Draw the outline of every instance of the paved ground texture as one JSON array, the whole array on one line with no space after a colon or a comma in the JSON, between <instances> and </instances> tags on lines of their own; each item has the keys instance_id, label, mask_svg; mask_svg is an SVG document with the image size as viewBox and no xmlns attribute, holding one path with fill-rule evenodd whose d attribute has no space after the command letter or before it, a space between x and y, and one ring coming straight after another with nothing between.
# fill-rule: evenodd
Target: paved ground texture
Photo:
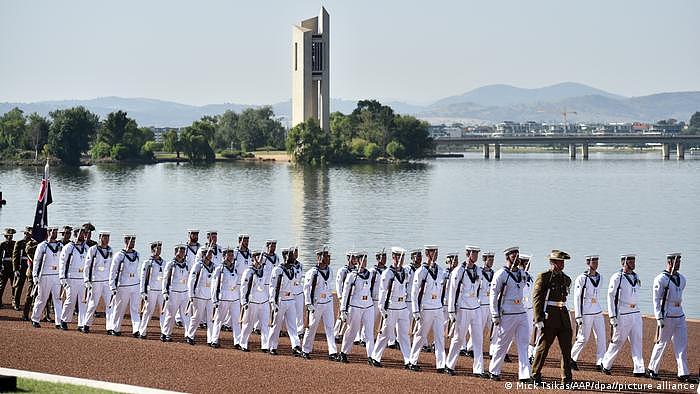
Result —
<instances>
[{"instance_id":1,"label":"paved ground texture","mask_svg":"<svg viewBox=\"0 0 700 394\"><path fill-rule=\"evenodd\" d=\"M126 336L114 337L105 335L103 319L97 319L90 334L77 333L73 324L68 332L55 329L51 323L42 323L42 329L33 329L29 323L20 321L21 313L10 309L0 309L0 366L4 367L193 393L259 391L286 392L379 392L389 390L393 392L454 392L467 389L498 392L506 391L509 383L516 387L517 377L517 363L506 363L502 375L503 381L497 382L471 377L471 358L460 357L457 376L452 377L434 372L434 354L422 353L420 360L423 372L404 371L399 350L387 349L383 362L385 368L375 368L367 365L364 347L355 346L350 356L350 365L327 361L325 339L321 332L317 336L311 361L292 357L288 338L281 338L280 355L273 356L259 352L259 336L252 335L249 354L232 349L231 333L225 333L221 349L213 349L206 346L202 330L198 331L198 342L195 347L182 343L182 329L176 329L173 343L163 343L158 340L159 332L156 319L152 321L147 341L128 336L130 326L122 328ZM575 381L653 385L626 389L608 388L603 391L697 392L694 386L679 391L675 377L676 366L669 348L664 355L661 373L662 382L632 377L631 358L627 345L613 367L612 377L594 370L594 343L588 343L579 364L582 370L573 372ZM700 368L700 322L689 322L688 362L694 376ZM559 381L559 349L555 344L550 351L543 374L545 381ZM644 318L644 359L648 363L655 331L655 321ZM517 359L511 348L510 358ZM590 391L602 391L593 387Z\"/></svg>"}]
</instances>

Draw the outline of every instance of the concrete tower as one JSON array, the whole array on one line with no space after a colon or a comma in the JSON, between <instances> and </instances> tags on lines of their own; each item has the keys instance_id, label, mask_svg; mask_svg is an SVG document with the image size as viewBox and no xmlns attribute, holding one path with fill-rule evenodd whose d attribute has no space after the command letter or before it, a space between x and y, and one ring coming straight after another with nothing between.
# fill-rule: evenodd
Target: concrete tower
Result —
<instances>
[{"instance_id":1,"label":"concrete tower","mask_svg":"<svg viewBox=\"0 0 700 394\"><path fill-rule=\"evenodd\" d=\"M302 21L299 25L293 26L292 69L292 126L303 122L313 117L318 120L322 129L329 132L329 112L330 108L329 83L329 14L322 6L319 16Z\"/></svg>"}]
</instances>

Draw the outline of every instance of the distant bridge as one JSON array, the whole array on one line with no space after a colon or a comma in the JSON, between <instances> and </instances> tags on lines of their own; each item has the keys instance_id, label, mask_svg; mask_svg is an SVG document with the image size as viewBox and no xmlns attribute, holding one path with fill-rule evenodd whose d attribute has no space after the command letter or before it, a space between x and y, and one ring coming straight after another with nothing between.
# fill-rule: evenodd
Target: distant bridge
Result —
<instances>
[{"instance_id":1,"label":"distant bridge","mask_svg":"<svg viewBox=\"0 0 700 394\"><path fill-rule=\"evenodd\" d=\"M436 150L442 148L452 148L479 145L483 145L484 158L490 158L491 145L493 145L493 154L496 159L500 159L500 149L501 145L512 146L541 145L568 145L570 158L575 160L577 152L577 147L581 147L581 157L586 161L589 156L589 146L596 144L621 145L656 144L660 144L662 148L662 156L664 160L669 160L671 148L675 148L677 159L682 160L685 156L685 150L687 146L700 146L700 135L650 134L612 134L600 135L578 134L548 135L512 135L504 136L492 135L473 135L461 137L439 137L435 139Z\"/></svg>"}]
</instances>

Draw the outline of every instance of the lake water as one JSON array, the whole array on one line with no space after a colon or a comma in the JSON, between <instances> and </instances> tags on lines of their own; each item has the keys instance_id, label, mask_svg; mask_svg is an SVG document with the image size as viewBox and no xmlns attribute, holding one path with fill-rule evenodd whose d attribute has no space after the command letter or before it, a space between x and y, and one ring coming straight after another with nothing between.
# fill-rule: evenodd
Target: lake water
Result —
<instances>
[{"instance_id":1,"label":"lake water","mask_svg":"<svg viewBox=\"0 0 700 394\"><path fill-rule=\"evenodd\" d=\"M299 244L302 261L311 266L315 247L328 243L333 254L332 263L335 268L343 264L345 249L353 248L373 251L397 245L409 249L432 243L439 245L442 258L447 252L458 251L462 261L465 243L497 251L495 268L501 265L503 248L513 245L534 256L531 270L534 274L547 268L546 256L552 247L568 251L574 258L566 264L566 272L573 278L585 269L584 254L601 254L601 270L606 282L619 265L619 253L638 253L637 268L644 292L641 301L642 313L651 314L651 290L653 277L664 268L666 251L683 252L682 272L687 276L689 285L684 297L686 314L700 318L700 294L692 292L693 284L700 282L700 270L695 269L700 260L700 161L691 156L684 161L661 161L659 153L637 154L592 153L589 161L570 161L567 154L503 154L501 161L482 159L479 153L468 153L464 159L439 159L408 166L374 165L341 166L324 169L305 169L282 163L219 163L205 167L171 163L130 167L103 165L73 169L51 169L54 204L49 207L49 222L58 225L77 225L90 220L100 230L112 231L112 247L121 247L121 233L135 232L139 251L146 255L148 241L165 241L164 257L171 258L171 245L185 240L187 228L218 229L220 244L235 246L237 232L251 233L251 248L262 248L266 238L277 238L278 248ZM0 209L0 228L11 226L19 228L32 222L41 175L40 169L0 167L0 189L8 203Z\"/></svg>"}]
</instances>

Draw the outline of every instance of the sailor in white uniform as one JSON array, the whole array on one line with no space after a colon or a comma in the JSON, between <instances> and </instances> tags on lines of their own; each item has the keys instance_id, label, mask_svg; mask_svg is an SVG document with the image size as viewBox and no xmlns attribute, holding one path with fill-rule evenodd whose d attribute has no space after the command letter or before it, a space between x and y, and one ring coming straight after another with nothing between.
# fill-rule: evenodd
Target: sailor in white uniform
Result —
<instances>
[{"instance_id":1,"label":"sailor in white uniform","mask_svg":"<svg viewBox=\"0 0 700 394\"><path fill-rule=\"evenodd\" d=\"M234 250L231 248L224 248L223 253L224 259L221 265L215 268L213 275L212 294L212 299L214 307L212 338L211 346L215 348L220 347L219 339L222 326L224 322L228 320L232 321L232 328L234 348L240 350L240 323L238 318L240 314L240 274L237 270L234 259Z\"/></svg>"},{"instance_id":2,"label":"sailor in white uniform","mask_svg":"<svg viewBox=\"0 0 700 394\"><path fill-rule=\"evenodd\" d=\"M358 261L358 267L357 271L352 271L348 274L343 287L343 302L340 306L341 314L341 320L348 326L343 335L340 356L340 362L348 363L348 354L351 350L354 343L354 339L360 330L361 326L365 328L366 336L366 351L368 363L372 365L372 353L374 345L374 304L372 300L370 287L371 283L370 272L366 269L367 263L367 255L365 251L355 253L352 257Z\"/></svg>"},{"instance_id":3,"label":"sailor in white uniform","mask_svg":"<svg viewBox=\"0 0 700 394\"><path fill-rule=\"evenodd\" d=\"M200 250L201 245L198 241L199 237L199 229L187 229L187 242L185 243L186 249L185 259L187 266L191 269L194 265L196 259ZM175 317L177 326L182 328L182 317L179 310L178 310ZM187 317L188 322L191 317ZM203 325L199 327L204 328Z\"/></svg>"},{"instance_id":4,"label":"sailor in white uniform","mask_svg":"<svg viewBox=\"0 0 700 394\"><path fill-rule=\"evenodd\" d=\"M375 321L379 321L380 317L378 304L379 296L379 282L380 282L382 273L386 270L387 255L385 249L381 249L375 253L376 264L372 267L368 269L370 272L370 291L374 305L375 317ZM354 343L362 346L366 346L366 337L363 326L357 339L359 339L359 343Z\"/></svg>"},{"instance_id":5,"label":"sailor in white uniform","mask_svg":"<svg viewBox=\"0 0 700 394\"><path fill-rule=\"evenodd\" d=\"M534 321L533 300L532 295L534 284L534 280L529 273L529 270L532 256L527 254L519 254L517 264L525 279L524 281L523 298L522 302L527 314L527 319L530 324L529 325L528 338L532 338L534 327ZM531 365L533 363L535 348L535 342L531 343L528 343L528 359ZM505 362L511 362L507 354L511 347L514 341L511 342L506 353Z\"/></svg>"},{"instance_id":6,"label":"sailor in white uniform","mask_svg":"<svg viewBox=\"0 0 700 394\"><path fill-rule=\"evenodd\" d=\"M32 270L33 282L37 288L35 301L33 307L31 319L32 325L36 328L40 327L39 321L48 301L50 295L54 306L54 314L55 324L60 327L61 308L60 293L60 285L58 277L59 271L59 261L61 250L61 244L57 239L58 231L58 227L47 227L48 239L43 241L37 246L32 262Z\"/></svg>"},{"instance_id":7,"label":"sailor in white uniform","mask_svg":"<svg viewBox=\"0 0 700 394\"><path fill-rule=\"evenodd\" d=\"M673 343L674 355L677 365L677 372L678 380L682 382L691 382L687 361L687 323L682 304L683 298L683 292L686 286L686 277L680 273L681 253L668 253L666 257L666 269L654 278L653 295L654 316L657 320L657 333L647 372L652 379L660 379L658 374L663 353L669 342Z\"/></svg>"},{"instance_id":8,"label":"sailor in white uniform","mask_svg":"<svg viewBox=\"0 0 700 394\"><path fill-rule=\"evenodd\" d=\"M262 260L261 252L257 250L252 252L253 260L253 264L243 272L241 285L240 289L241 293L241 347L244 352L249 351L248 344L250 335L255 325L258 324L261 330L261 347L260 351L267 353L269 350L269 319L270 315L269 296L270 277L272 269L271 264L265 264Z\"/></svg>"},{"instance_id":9,"label":"sailor in white uniform","mask_svg":"<svg viewBox=\"0 0 700 394\"><path fill-rule=\"evenodd\" d=\"M175 321L175 317L178 312L183 318L186 333L190 323L189 317L185 312L189 301L187 280L188 282L190 268L186 260L187 246L183 244L179 244L174 247L175 257L165 265L162 286L162 291L164 302L163 306L165 318L161 327L161 342L172 342L172 332Z\"/></svg>"},{"instance_id":10,"label":"sailor in white uniform","mask_svg":"<svg viewBox=\"0 0 700 394\"><path fill-rule=\"evenodd\" d=\"M100 231L98 235L98 244L91 246L88 250L85 261L84 276L85 285L88 290L88 301L87 305L85 326L83 328L83 333L88 333L93 323L96 309L101 300L105 307L105 313L106 331L113 330L111 324L113 320L111 316L113 308L109 306L111 295L111 290L109 284L109 273L113 255L112 249L109 245L110 233L106 231Z\"/></svg>"},{"instance_id":11,"label":"sailor in white uniform","mask_svg":"<svg viewBox=\"0 0 700 394\"><path fill-rule=\"evenodd\" d=\"M84 281L83 277L84 265L84 259L87 253L87 248L84 242L84 237L85 231L81 228L75 228L73 232L74 239L67 244L63 246L59 259L59 277L65 296L61 312L61 329L68 330L68 325L72 320L76 305L78 306L78 326L82 329L84 315L88 305L84 302Z\"/></svg>"},{"instance_id":12,"label":"sailor in white uniform","mask_svg":"<svg viewBox=\"0 0 700 394\"><path fill-rule=\"evenodd\" d=\"M357 258L353 257L354 251L347 250L346 257L347 264L341 267L336 274L335 283L336 295L338 299L338 306L343 305L343 300L342 300L344 284L348 274L351 272L356 270L357 262ZM342 321L339 307L339 313L334 326L334 334L336 343L340 343L342 340L342 334L341 329L344 325Z\"/></svg>"},{"instance_id":13,"label":"sailor in white uniform","mask_svg":"<svg viewBox=\"0 0 700 394\"><path fill-rule=\"evenodd\" d=\"M611 276L607 295L610 320L612 328L612 339L602 361L603 373L610 375L612 366L626 340L630 340L632 359L634 367L633 372L635 377L645 377L645 370L642 350L643 346L643 323L639 305L639 298L641 286L641 282L634 271L636 266L636 255L631 254L620 255L622 269Z\"/></svg>"},{"instance_id":14,"label":"sailor in white uniform","mask_svg":"<svg viewBox=\"0 0 700 394\"><path fill-rule=\"evenodd\" d=\"M249 245L250 234L242 233L238 235L238 245L234 251L234 261L238 274L242 274L244 270L252 265L252 255L248 245Z\"/></svg>"},{"instance_id":15,"label":"sailor in white uniform","mask_svg":"<svg viewBox=\"0 0 700 394\"><path fill-rule=\"evenodd\" d=\"M201 259L197 259L189 274L188 283L189 309L191 310L191 323L185 335L185 341L191 345L195 345L195 339L196 331L200 322L209 322L213 314L213 305L211 295L212 281L213 272L215 267L213 262L214 248L207 248L204 253ZM207 345L211 345L212 341L213 328L212 324L206 324L207 336Z\"/></svg>"},{"instance_id":16,"label":"sailor in white uniform","mask_svg":"<svg viewBox=\"0 0 700 394\"><path fill-rule=\"evenodd\" d=\"M206 244L200 247L198 253L203 253L206 249L211 248L213 254L212 258L212 262L215 266L215 267L220 265L223 259L222 248L218 244L218 230L208 230L207 233L207 240Z\"/></svg>"},{"instance_id":17,"label":"sailor in white uniform","mask_svg":"<svg viewBox=\"0 0 700 394\"><path fill-rule=\"evenodd\" d=\"M162 241L155 241L150 243L151 257L143 262L140 277L140 292L143 305L139 331L140 339L146 339L148 324L157 306L160 310L159 317L159 325L163 325L164 317L162 309L163 302L162 291L162 285L164 273L165 263L161 257L162 245Z\"/></svg>"},{"instance_id":18,"label":"sailor in white uniform","mask_svg":"<svg viewBox=\"0 0 700 394\"><path fill-rule=\"evenodd\" d=\"M489 302L490 294L490 288L494 273L493 267L495 253L492 251L487 251L482 254L481 279L481 286L482 290L479 295L480 301L480 311L482 315L482 338L484 334L484 330L488 327L487 333L491 334L493 332L491 318ZM471 329L469 329L469 339L466 346L466 355L469 357L474 357L472 336ZM496 336L492 335L488 335L489 345L488 350L491 357L493 354L493 345L495 342Z\"/></svg>"},{"instance_id":19,"label":"sailor in white uniform","mask_svg":"<svg viewBox=\"0 0 700 394\"><path fill-rule=\"evenodd\" d=\"M134 249L136 237L132 234L124 234L124 248L114 255L110 268L110 277L109 281L112 294L112 305L113 309L111 326L113 331L108 331L108 334L117 336L121 335L121 326L125 313L127 305L129 306L131 323L132 323L132 335L137 338L140 324L140 312L139 307L140 302L139 283L141 266L138 252Z\"/></svg>"},{"instance_id":20,"label":"sailor in white uniform","mask_svg":"<svg viewBox=\"0 0 700 394\"><path fill-rule=\"evenodd\" d=\"M295 300L295 305L297 313L297 331L301 340L303 338L304 330L304 295L303 283L304 277L303 264L298 260L299 252L297 245L290 248L290 252L294 254L294 259L295 279L293 289Z\"/></svg>"},{"instance_id":21,"label":"sailor in white uniform","mask_svg":"<svg viewBox=\"0 0 700 394\"><path fill-rule=\"evenodd\" d=\"M588 269L576 278L574 284L574 314L576 322L576 340L572 347L571 355L572 361L571 365L574 370L579 370L577 362L582 351L592 331L596 341L596 368L602 372L602 363L606 348L606 341L605 322L600 303L601 295L605 295L602 275L598 272L599 260L599 255L589 255L585 257Z\"/></svg>"},{"instance_id":22,"label":"sailor in white uniform","mask_svg":"<svg viewBox=\"0 0 700 394\"><path fill-rule=\"evenodd\" d=\"M332 276L332 271L329 266L330 262L330 255L327 246L315 251L317 261L317 265L306 272L304 284L304 291L305 307L307 315L308 326L304 334L302 349L302 356L309 360L318 326L323 323L328 349L328 358L333 361L338 360L337 349L333 333L334 309L333 298L334 282Z\"/></svg>"},{"instance_id":23,"label":"sailor in white uniform","mask_svg":"<svg viewBox=\"0 0 700 394\"><path fill-rule=\"evenodd\" d=\"M269 350L270 355L277 355L277 349L279 342L279 337L282 324L285 324L288 335L290 339L293 354L297 356L301 355L300 340L297 331L296 303L294 291L295 285L299 280L296 276L294 252L288 249L286 255L286 259L281 263L272 268L270 279L269 296L271 311Z\"/></svg>"}]
</instances>

